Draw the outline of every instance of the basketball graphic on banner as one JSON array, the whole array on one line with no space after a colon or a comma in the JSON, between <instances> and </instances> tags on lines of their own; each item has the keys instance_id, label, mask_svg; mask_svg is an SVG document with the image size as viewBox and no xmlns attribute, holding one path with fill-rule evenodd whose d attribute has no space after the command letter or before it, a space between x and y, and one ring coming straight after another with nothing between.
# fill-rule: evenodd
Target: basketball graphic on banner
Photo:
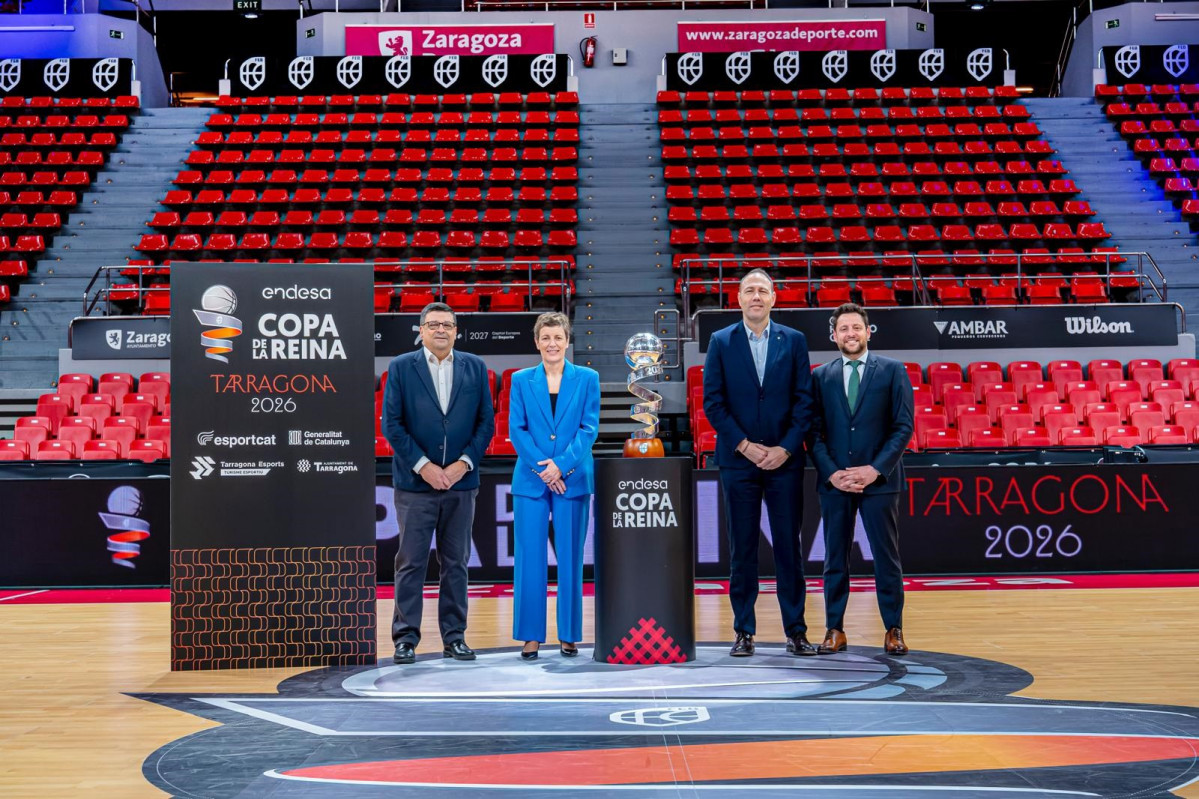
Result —
<instances>
[{"instance_id":1,"label":"basketball graphic on banner","mask_svg":"<svg viewBox=\"0 0 1199 799\"><path fill-rule=\"evenodd\" d=\"M288 68L288 77L293 86L298 90L304 90L313 80L315 73L314 65L312 56L301 56L292 60Z\"/></svg>"},{"instance_id":2,"label":"basketball graphic on banner","mask_svg":"<svg viewBox=\"0 0 1199 799\"><path fill-rule=\"evenodd\" d=\"M492 87L497 87L507 79L508 71L508 58L506 54L497 54L488 57L483 63L482 70L483 79Z\"/></svg>"},{"instance_id":3,"label":"basketball graphic on banner","mask_svg":"<svg viewBox=\"0 0 1199 799\"><path fill-rule=\"evenodd\" d=\"M822 60L822 70L825 76L831 81L835 83L839 82L848 73L848 53L844 50L836 50L826 53Z\"/></svg>"},{"instance_id":4,"label":"basketball graphic on banner","mask_svg":"<svg viewBox=\"0 0 1199 799\"><path fill-rule=\"evenodd\" d=\"M781 51L773 58L773 67L775 75L779 80L785 84L790 84L800 74L800 60L798 51Z\"/></svg>"},{"instance_id":5,"label":"basketball graphic on banner","mask_svg":"<svg viewBox=\"0 0 1199 799\"><path fill-rule=\"evenodd\" d=\"M266 58L261 56L250 58L243 62L240 68L239 75L242 84L250 91L257 90L264 83L266 76Z\"/></svg>"},{"instance_id":6,"label":"basketball graphic on banner","mask_svg":"<svg viewBox=\"0 0 1199 799\"><path fill-rule=\"evenodd\" d=\"M991 74L993 67L993 52L991 48L978 48L971 52L967 58L966 68L970 75L976 80L980 82L984 80Z\"/></svg>"},{"instance_id":7,"label":"basketball graphic on banner","mask_svg":"<svg viewBox=\"0 0 1199 799\"><path fill-rule=\"evenodd\" d=\"M870 67L871 71L879 81L884 82L888 81L895 74L897 67L896 53L894 49L877 50L871 57L870 62Z\"/></svg>"},{"instance_id":8,"label":"basketball graphic on banner","mask_svg":"<svg viewBox=\"0 0 1199 799\"><path fill-rule=\"evenodd\" d=\"M535 57L530 66L530 75L536 84L544 88L549 85L556 77L556 59L554 55L550 54L545 54Z\"/></svg>"},{"instance_id":9,"label":"basketball graphic on banner","mask_svg":"<svg viewBox=\"0 0 1199 799\"><path fill-rule=\"evenodd\" d=\"M918 60L918 67L920 74L930 81L936 80L944 70L945 66L945 61L944 50L939 48L925 50L920 56Z\"/></svg>"},{"instance_id":10,"label":"basketball graphic on banner","mask_svg":"<svg viewBox=\"0 0 1199 799\"><path fill-rule=\"evenodd\" d=\"M1176 44L1168 48L1163 54L1163 67L1176 79L1180 78L1189 68L1189 46L1185 44Z\"/></svg>"},{"instance_id":11,"label":"basketball graphic on banner","mask_svg":"<svg viewBox=\"0 0 1199 799\"><path fill-rule=\"evenodd\" d=\"M407 83L411 76L411 56L407 55L399 55L391 58L387 61L385 68L385 78L392 87L396 88L401 88Z\"/></svg>"},{"instance_id":12,"label":"basketball graphic on banner","mask_svg":"<svg viewBox=\"0 0 1199 799\"><path fill-rule=\"evenodd\" d=\"M749 52L742 51L729 54L726 60L725 69L727 77L736 84L740 85L750 76L752 67Z\"/></svg>"},{"instance_id":13,"label":"basketball graphic on banner","mask_svg":"<svg viewBox=\"0 0 1199 799\"><path fill-rule=\"evenodd\" d=\"M6 59L0 62L0 90L7 92L12 91L20 81L21 77L21 63L20 59Z\"/></svg>"},{"instance_id":14,"label":"basketball graphic on banner","mask_svg":"<svg viewBox=\"0 0 1199 799\"><path fill-rule=\"evenodd\" d=\"M56 93L65 87L70 78L70 59L66 58L56 58L47 63L43 71L43 78L46 86Z\"/></svg>"},{"instance_id":15,"label":"basketball graphic on banner","mask_svg":"<svg viewBox=\"0 0 1199 799\"><path fill-rule=\"evenodd\" d=\"M680 79L688 85L692 85L703 76L703 54L694 52L692 53L685 53L679 57L677 67L677 73Z\"/></svg>"},{"instance_id":16,"label":"basketball graphic on banner","mask_svg":"<svg viewBox=\"0 0 1199 799\"><path fill-rule=\"evenodd\" d=\"M1139 45L1126 45L1117 51L1114 59L1117 70L1127 79L1131 78L1140 68L1140 49Z\"/></svg>"},{"instance_id":17,"label":"basketball graphic on banner","mask_svg":"<svg viewBox=\"0 0 1199 799\"><path fill-rule=\"evenodd\" d=\"M99 60L93 67L92 72L92 80L95 86L103 92L107 92L111 90L117 81L119 73L119 63L117 58L107 58Z\"/></svg>"}]
</instances>

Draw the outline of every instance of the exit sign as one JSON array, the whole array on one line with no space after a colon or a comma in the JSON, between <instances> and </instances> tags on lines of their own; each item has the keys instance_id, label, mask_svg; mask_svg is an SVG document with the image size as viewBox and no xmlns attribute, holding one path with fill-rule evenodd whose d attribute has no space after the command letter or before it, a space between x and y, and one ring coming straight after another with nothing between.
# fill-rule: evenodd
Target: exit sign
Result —
<instances>
[{"instance_id":1,"label":"exit sign","mask_svg":"<svg viewBox=\"0 0 1199 799\"><path fill-rule=\"evenodd\" d=\"M926 32L926 23L917 21L915 24L916 30L919 32Z\"/></svg>"},{"instance_id":2,"label":"exit sign","mask_svg":"<svg viewBox=\"0 0 1199 799\"><path fill-rule=\"evenodd\" d=\"M262 9L262 0L234 0L234 11L241 13L259 13Z\"/></svg>"},{"instance_id":3,"label":"exit sign","mask_svg":"<svg viewBox=\"0 0 1199 799\"><path fill-rule=\"evenodd\" d=\"M1105 22L1106 29L1117 29L1120 25L1120 19L1112 19Z\"/></svg>"}]
</instances>

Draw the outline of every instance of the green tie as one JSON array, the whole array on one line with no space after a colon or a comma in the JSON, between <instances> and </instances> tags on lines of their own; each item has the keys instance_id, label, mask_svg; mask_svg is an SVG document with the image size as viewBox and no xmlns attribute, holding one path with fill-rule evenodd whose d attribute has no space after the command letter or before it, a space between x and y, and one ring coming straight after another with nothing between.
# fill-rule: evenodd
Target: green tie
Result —
<instances>
[{"instance_id":1,"label":"green tie","mask_svg":"<svg viewBox=\"0 0 1199 799\"><path fill-rule=\"evenodd\" d=\"M860 374L858 370L861 365L860 360L852 360L847 363L851 367L852 371L848 384L848 393L847 391L848 402L851 412L856 408L860 383Z\"/></svg>"}]
</instances>

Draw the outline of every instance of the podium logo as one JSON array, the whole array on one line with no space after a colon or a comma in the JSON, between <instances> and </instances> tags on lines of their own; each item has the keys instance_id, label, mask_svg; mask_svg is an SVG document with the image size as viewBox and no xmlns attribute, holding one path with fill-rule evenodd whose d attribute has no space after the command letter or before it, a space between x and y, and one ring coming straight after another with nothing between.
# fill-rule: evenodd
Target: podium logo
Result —
<instances>
[{"instance_id":1,"label":"podium logo","mask_svg":"<svg viewBox=\"0 0 1199 799\"><path fill-rule=\"evenodd\" d=\"M638 709L615 712L609 715L610 721L616 723L650 727L665 727L706 722L710 720L709 710L701 705L691 707L665 707Z\"/></svg>"},{"instance_id":2,"label":"podium logo","mask_svg":"<svg viewBox=\"0 0 1199 799\"><path fill-rule=\"evenodd\" d=\"M199 323L210 329L201 332L201 343L205 348L205 357L224 363L230 362L225 355L232 351L232 339L242 334L242 321L232 315L237 308L238 302L236 294L229 287L222 285L215 285L208 288L201 297L201 309L192 309Z\"/></svg>"},{"instance_id":3,"label":"podium logo","mask_svg":"<svg viewBox=\"0 0 1199 799\"><path fill-rule=\"evenodd\" d=\"M627 528L657 528L678 527L678 522L669 491L669 480L647 480L641 479L634 481L622 481L617 485L620 491L615 500L617 510L612 512L612 526Z\"/></svg>"}]
</instances>

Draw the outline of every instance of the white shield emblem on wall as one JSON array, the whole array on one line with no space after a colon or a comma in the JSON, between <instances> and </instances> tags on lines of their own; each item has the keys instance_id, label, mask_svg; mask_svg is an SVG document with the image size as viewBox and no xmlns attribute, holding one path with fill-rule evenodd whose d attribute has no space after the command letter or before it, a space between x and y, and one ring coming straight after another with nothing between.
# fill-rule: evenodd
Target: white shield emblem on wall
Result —
<instances>
[{"instance_id":1,"label":"white shield emblem on wall","mask_svg":"<svg viewBox=\"0 0 1199 799\"><path fill-rule=\"evenodd\" d=\"M363 71L362 56L347 56L339 60L336 69L336 74L339 82L347 89L351 89L358 84L362 77Z\"/></svg>"},{"instance_id":2,"label":"white shield emblem on wall","mask_svg":"<svg viewBox=\"0 0 1199 799\"><path fill-rule=\"evenodd\" d=\"M485 82L494 89L506 80L508 75L508 58L506 54L496 54L490 56L484 60L482 67L482 75Z\"/></svg>"},{"instance_id":3,"label":"white shield emblem on wall","mask_svg":"<svg viewBox=\"0 0 1199 799\"><path fill-rule=\"evenodd\" d=\"M298 90L303 90L312 82L314 75L314 60L312 56L301 56L293 59L290 63L288 69L288 75L290 83Z\"/></svg>"},{"instance_id":4,"label":"white shield emblem on wall","mask_svg":"<svg viewBox=\"0 0 1199 799\"><path fill-rule=\"evenodd\" d=\"M70 76L70 60L66 58L60 58L49 61L46 65L43 72L43 77L45 85L53 91L57 92L64 88L69 80Z\"/></svg>"},{"instance_id":5,"label":"white shield emblem on wall","mask_svg":"<svg viewBox=\"0 0 1199 799\"><path fill-rule=\"evenodd\" d=\"M1126 45L1118 50L1114 57L1116 69L1127 79L1131 78L1140 68L1140 50L1139 45Z\"/></svg>"},{"instance_id":6,"label":"white shield emblem on wall","mask_svg":"<svg viewBox=\"0 0 1199 799\"><path fill-rule=\"evenodd\" d=\"M266 61L265 57L258 56L246 59L241 65L239 72L240 81L247 90L254 91L261 87L265 80L265 67Z\"/></svg>"},{"instance_id":7,"label":"white shield emblem on wall","mask_svg":"<svg viewBox=\"0 0 1199 799\"><path fill-rule=\"evenodd\" d=\"M774 57L773 68L775 76L784 84L790 84L799 75L800 69L800 61L798 51L781 51Z\"/></svg>"},{"instance_id":8,"label":"white shield emblem on wall","mask_svg":"<svg viewBox=\"0 0 1199 799\"><path fill-rule=\"evenodd\" d=\"M690 86L695 84L703 74L703 58L701 53L694 52L681 55L677 63L677 73L679 78L685 83Z\"/></svg>"},{"instance_id":9,"label":"white shield emblem on wall","mask_svg":"<svg viewBox=\"0 0 1199 799\"><path fill-rule=\"evenodd\" d=\"M411 56L405 55L391 57L386 63L385 68L385 77L389 84L398 89L405 85L411 77Z\"/></svg>"},{"instance_id":10,"label":"white shield emblem on wall","mask_svg":"<svg viewBox=\"0 0 1199 799\"><path fill-rule=\"evenodd\" d=\"M530 76L537 85L544 88L550 84L556 77L556 72L557 64L555 55L551 54L544 54L536 57L532 62L530 68Z\"/></svg>"},{"instance_id":11,"label":"white shield emblem on wall","mask_svg":"<svg viewBox=\"0 0 1199 799\"><path fill-rule=\"evenodd\" d=\"M116 84L119 72L119 64L118 59L114 57L102 59L95 64L92 71L92 79L95 86L102 92L109 92Z\"/></svg>"},{"instance_id":12,"label":"white shield emblem on wall","mask_svg":"<svg viewBox=\"0 0 1199 799\"><path fill-rule=\"evenodd\" d=\"M6 59L0 62L0 90L7 92L12 91L20 81L21 77L21 63L20 59Z\"/></svg>"},{"instance_id":13,"label":"white shield emblem on wall","mask_svg":"<svg viewBox=\"0 0 1199 799\"><path fill-rule=\"evenodd\" d=\"M896 69L896 52L893 48L876 51L871 57L870 62L870 68L873 75L881 82L885 82L895 75Z\"/></svg>"},{"instance_id":14,"label":"white shield emblem on wall","mask_svg":"<svg viewBox=\"0 0 1199 799\"><path fill-rule=\"evenodd\" d=\"M1163 68L1176 79L1180 78L1189 68L1189 46L1185 44L1177 44L1171 46L1164 51L1163 56Z\"/></svg>"},{"instance_id":15,"label":"white shield emblem on wall","mask_svg":"<svg viewBox=\"0 0 1199 799\"><path fill-rule=\"evenodd\" d=\"M848 69L848 58L847 51L843 50L835 50L826 53L822 60L822 70L824 74L831 82L836 83L846 76Z\"/></svg>"},{"instance_id":16,"label":"white shield emblem on wall","mask_svg":"<svg viewBox=\"0 0 1199 799\"><path fill-rule=\"evenodd\" d=\"M944 50L939 48L935 48L923 51L918 60L918 68L922 76L931 81L935 80L944 70Z\"/></svg>"},{"instance_id":17,"label":"white shield emblem on wall","mask_svg":"<svg viewBox=\"0 0 1199 799\"><path fill-rule=\"evenodd\" d=\"M725 71L728 78L734 83L740 85L748 78L752 70L750 53L744 51L731 53L727 58L725 64Z\"/></svg>"},{"instance_id":18,"label":"white shield emblem on wall","mask_svg":"<svg viewBox=\"0 0 1199 799\"><path fill-rule=\"evenodd\" d=\"M981 82L989 76L993 69L993 52L991 48L979 48L972 51L967 57L966 67L969 74L977 81Z\"/></svg>"},{"instance_id":19,"label":"white shield emblem on wall","mask_svg":"<svg viewBox=\"0 0 1199 799\"><path fill-rule=\"evenodd\" d=\"M437 59L434 65L434 79L444 88L448 88L457 81L460 73L459 59L459 55L446 55Z\"/></svg>"}]
</instances>

